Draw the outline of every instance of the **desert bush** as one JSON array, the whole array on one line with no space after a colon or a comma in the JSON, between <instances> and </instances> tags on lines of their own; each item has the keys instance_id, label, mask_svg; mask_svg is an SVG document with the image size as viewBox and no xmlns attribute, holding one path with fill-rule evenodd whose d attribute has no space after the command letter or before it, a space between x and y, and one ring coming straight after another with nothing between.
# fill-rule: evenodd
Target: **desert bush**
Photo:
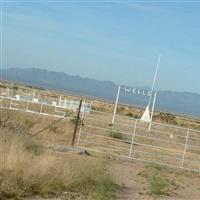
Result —
<instances>
[{"instance_id":1,"label":"desert bush","mask_svg":"<svg viewBox=\"0 0 200 200\"><path fill-rule=\"evenodd\" d=\"M77 118L76 116L70 119L70 121L74 124L76 124Z\"/></svg>"},{"instance_id":2,"label":"desert bush","mask_svg":"<svg viewBox=\"0 0 200 200\"><path fill-rule=\"evenodd\" d=\"M153 195L159 196L161 195L165 195L169 196L170 195L169 184L164 178L159 176L153 175L150 180L150 194Z\"/></svg>"},{"instance_id":3,"label":"desert bush","mask_svg":"<svg viewBox=\"0 0 200 200\"><path fill-rule=\"evenodd\" d=\"M154 117L158 119L159 119L164 122L172 124L177 124L176 116L172 114L168 113L160 113Z\"/></svg>"},{"instance_id":4,"label":"desert bush","mask_svg":"<svg viewBox=\"0 0 200 200\"><path fill-rule=\"evenodd\" d=\"M1 110L0 121L0 127L2 132L2 129L8 129L13 132L13 131L17 134L26 133L24 132L29 132L29 129L33 128L35 126L35 122L28 119L24 119L24 121L20 120L20 116L19 115L15 115L15 113L11 111L7 110Z\"/></svg>"},{"instance_id":5,"label":"desert bush","mask_svg":"<svg viewBox=\"0 0 200 200\"><path fill-rule=\"evenodd\" d=\"M123 133L120 132L110 131L109 136L115 139L122 139L123 140L124 139L125 141L126 137Z\"/></svg>"},{"instance_id":6,"label":"desert bush","mask_svg":"<svg viewBox=\"0 0 200 200\"><path fill-rule=\"evenodd\" d=\"M18 86L13 86L12 90L13 89L14 90L18 90Z\"/></svg>"},{"instance_id":7,"label":"desert bush","mask_svg":"<svg viewBox=\"0 0 200 200\"><path fill-rule=\"evenodd\" d=\"M74 116L74 117L69 120L73 123L71 124L75 125L77 122L77 116ZM78 121L78 125L80 125L82 122L81 118L79 117Z\"/></svg>"},{"instance_id":8,"label":"desert bush","mask_svg":"<svg viewBox=\"0 0 200 200\"><path fill-rule=\"evenodd\" d=\"M149 194L153 196L171 196L177 188L178 187L173 178L169 176L166 172L166 169L163 170L160 166L150 166L145 167L145 169L138 174L140 176L144 178L148 181L149 184L148 193Z\"/></svg>"},{"instance_id":9,"label":"desert bush","mask_svg":"<svg viewBox=\"0 0 200 200\"><path fill-rule=\"evenodd\" d=\"M140 118L137 114L135 115L134 116L135 119L139 119Z\"/></svg>"},{"instance_id":10,"label":"desert bush","mask_svg":"<svg viewBox=\"0 0 200 200\"><path fill-rule=\"evenodd\" d=\"M0 83L0 88L7 88L7 86L5 85L2 84L4 83Z\"/></svg>"},{"instance_id":11,"label":"desert bush","mask_svg":"<svg viewBox=\"0 0 200 200\"><path fill-rule=\"evenodd\" d=\"M126 114L128 117L133 117L133 113L129 112Z\"/></svg>"},{"instance_id":12,"label":"desert bush","mask_svg":"<svg viewBox=\"0 0 200 200\"><path fill-rule=\"evenodd\" d=\"M139 117L136 113L135 116L132 112L128 112L126 115L126 116L136 118L134 119L139 119Z\"/></svg>"},{"instance_id":13,"label":"desert bush","mask_svg":"<svg viewBox=\"0 0 200 200\"><path fill-rule=\"evenodd\" d=\"M124 111L125 109L125 107L121 106L120 105L117 109L118 112L120 113ZM112 107L113 107L113 106L112 105Z\"/></svg>"}]
</instances>

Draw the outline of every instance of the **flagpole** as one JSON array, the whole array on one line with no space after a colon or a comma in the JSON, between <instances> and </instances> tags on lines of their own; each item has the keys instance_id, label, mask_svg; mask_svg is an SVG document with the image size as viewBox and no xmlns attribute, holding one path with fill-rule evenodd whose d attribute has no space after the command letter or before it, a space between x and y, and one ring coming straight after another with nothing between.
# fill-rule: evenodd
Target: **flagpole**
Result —
<instances>
[{"instance_id":1,"label":"flagpole","mask_svg":"<svg viewBox=\"0 0 200 200\"><path fill-rule=\"evenodd\" d=\"M121 87L119 84L118 88L117 97L116 98L114 110L113 114L112 123L113 125L115 121L115 119L116 113L118 104L119 98Z\"/></svg>"},{"instance_id":2,"label":"flagpole","mask_svg":"<svg viewBox=\"0 0 200 200\"><path fill-rule=\"evenodd\" d=\"M151 91L151 95L150 96L148 105L150 105L151 102L154 89L155 83L157 76L159 68L160 62L160 57L162 56L159 55L156 67L156 69L153 81Z\"/></svg>"},{"instance_id":3,"label":"flagpole","mask_svg":"<svg viewBox=\"0 0 200 200\"><path fill-rule=\"evenodd\" d=\"M150 132L152 123L153 115L155 106L156 96L157 98L157 94L155 91L154 96L153 102L151 115L150 120L151 118L149 125L148 131Z\"/></svg>"}]
</instances>

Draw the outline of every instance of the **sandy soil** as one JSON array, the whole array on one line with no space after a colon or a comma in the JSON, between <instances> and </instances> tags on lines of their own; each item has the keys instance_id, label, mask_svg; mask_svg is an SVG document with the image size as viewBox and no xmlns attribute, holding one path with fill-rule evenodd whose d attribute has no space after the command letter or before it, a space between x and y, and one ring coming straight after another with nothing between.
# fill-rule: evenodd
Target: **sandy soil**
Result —
<instances>
[{"instance_id":1,"label":"sandy soil","mask_svg":"<svg viewBox=\"0 0 200 200\"><path fill-rule=\"evenodd\" d=\"M117 161L112 164L110 168L110 172L117 183L123 187L122 191L118 191L117 198L119 200L151 200L155 199L162 200L196 200L200 199L200 174L195 172L187 172L187 171L170 168L165 168L161 167L161 175L173 180L175 180L177 187L173 190L169 196L157 196L149 195L149 181L145 178L138 175L145 170L145 168L150 166L143 163L137 162Z\"/></svg>"}]
</instances>

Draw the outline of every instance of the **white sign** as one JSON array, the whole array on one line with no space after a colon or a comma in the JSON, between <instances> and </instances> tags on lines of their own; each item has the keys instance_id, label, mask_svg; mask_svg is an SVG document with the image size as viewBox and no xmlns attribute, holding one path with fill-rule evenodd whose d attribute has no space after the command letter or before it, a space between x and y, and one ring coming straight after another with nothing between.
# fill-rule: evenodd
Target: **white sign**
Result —
<instances>
[{"instance_id":1,"label":"white sign","mask_svg":"<svg viewBox=\"0 0 200 200\"><path fill-rule=\"evenodd\" d=\"M121 86L121 91L124 91L125 93L129 93L137 95L149 96L147 97L151 96L151 91L145 89L137 88L130 87L126 86Z\"/></svg>"}]
</instances>

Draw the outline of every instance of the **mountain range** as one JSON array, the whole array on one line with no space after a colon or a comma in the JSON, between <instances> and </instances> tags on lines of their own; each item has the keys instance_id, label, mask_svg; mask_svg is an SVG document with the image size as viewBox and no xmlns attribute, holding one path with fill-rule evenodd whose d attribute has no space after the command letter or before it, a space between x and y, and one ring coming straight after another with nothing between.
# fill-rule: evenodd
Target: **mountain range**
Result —
<instances>
[{"instance_id":1,"label":"mountain range","mask_svg":"<svg viewBox=\"0 0 200 200\"><path fill-rule=\"evenodd\" d=\"M109 81L101 81L89 78L85 78L78 76L74 76L61 72L48 71L46 70L35 68L9 68L2 70L2 74L3 80L26 84L44 88L57 90L66 92L75 93L82 95L91 96L97 98L111 101L115 101L116 96L117 94L118 86L116 83ZM157 96L155 109L159 111L163 111L168 112L184 115L196 117L200 117L200 94L187 92L167 91L157 91ZM145 107L148 102L148 96L126 93L121 91L119 101L121 103L128 104L136 106ZM137 89L142 90L147 88L136 87Z\"/></svg>"}]
</instances>

